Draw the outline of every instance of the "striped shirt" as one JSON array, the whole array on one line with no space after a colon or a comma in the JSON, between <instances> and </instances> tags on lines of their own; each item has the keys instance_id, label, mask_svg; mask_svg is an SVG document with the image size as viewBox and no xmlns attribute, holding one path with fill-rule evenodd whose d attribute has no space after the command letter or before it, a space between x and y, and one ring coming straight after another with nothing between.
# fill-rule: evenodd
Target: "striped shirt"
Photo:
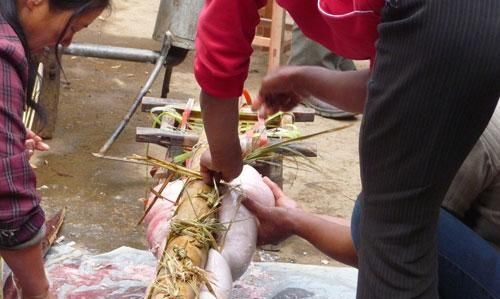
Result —
<instances>
[{"instance_id":1,"label":"striped shirt","mask_svg":"<svg viewBox=\"0 0 500 299\"><path fill-rule=\"evenodd\" d=\"M26 95L28 76L28 62L22 45L16 33L6 21L0 15L0 247L5 248L15 247L29 241L34 238L43 226L45 220L44 213L40 206L40 198L36 192L36 177L29 163L29 157L25 146L26 130L22 121L22 117Z\"/></svg>"}]
</instances>

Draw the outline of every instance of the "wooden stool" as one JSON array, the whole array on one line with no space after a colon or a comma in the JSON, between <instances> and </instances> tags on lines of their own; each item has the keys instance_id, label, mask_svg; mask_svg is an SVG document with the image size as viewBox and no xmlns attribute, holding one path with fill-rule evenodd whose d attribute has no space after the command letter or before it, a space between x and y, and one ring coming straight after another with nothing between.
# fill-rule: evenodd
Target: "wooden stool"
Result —
<instances>
[{"instance_id":1,"label":"wooden stool","mask_svg":"<svg viewBox=\"0 0 500 299\"><path fill-rule=\"evenodd\" d=\"M286 14L283 8L278 5L274 0L269 0L266 6L260 11L261 17L261 22L257 29L257 32L252 44L256 46L264 47L269 49L268 72L274 68L280 66L285 49L289 47L291 43L291 38L286 40L285 39L285 32L287 28L287 25L285 21Z\"/></svg>"}]
</instances>

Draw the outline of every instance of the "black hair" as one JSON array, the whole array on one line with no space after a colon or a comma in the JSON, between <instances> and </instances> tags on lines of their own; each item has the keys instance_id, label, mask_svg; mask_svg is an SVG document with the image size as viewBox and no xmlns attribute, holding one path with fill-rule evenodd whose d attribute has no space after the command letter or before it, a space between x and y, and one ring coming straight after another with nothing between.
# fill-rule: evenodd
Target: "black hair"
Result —
<instances>
[{"instance_id":1,"label":"black hair","mask_svg":"<svg viewBox=\"0 0 500 299\"><path fill-rule=\"evenodd\" d=\"M17 9L17 0L0 0L0 13L13 29L15 31L21 42L25 51L29 66L28 79L28 83L26 87L26 99L25 104L36 111L43 123L46 119L44 111L33 99L33 91L37 74L37 66L33 61L25 34L19 20ZM48 0L50 9L53 10L70 10L75 11L63 30L57 42L58 45L62 40L69 29L73 21L77 18L88 12L95 10L102 10L110 7L111 3L111 0ZM56 45L56 54L58 58L58 48Z\"/></svg>"},{"instance_id":2,"label":"black hair","mask_svg":"<svg viewBox=\"0 0 500 299\"><path fill-rule=\"evenodd\" d=\"M51 10L73 10L74 12L70 19L61 33L56 44L59 45L62 41L68 30L69 30L72 23L77 18L88 12L96 10L102 10L111 7L111 0L49 0ZM60 65L59 49L56 45L55 51L57 60Z\"/></svg>"}]
</instances>

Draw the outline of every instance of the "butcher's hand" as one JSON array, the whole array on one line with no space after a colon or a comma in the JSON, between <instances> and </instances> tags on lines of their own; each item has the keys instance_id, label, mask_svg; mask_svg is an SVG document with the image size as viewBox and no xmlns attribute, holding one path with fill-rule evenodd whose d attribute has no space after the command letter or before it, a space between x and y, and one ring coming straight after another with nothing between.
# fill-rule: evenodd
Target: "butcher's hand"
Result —
<instances>
[{"instance_id":1,"label":"butcher's hand","mask_svg":"<svg viewBox=\"0 0 500 299\"><path fill-rule=\"evenodd\" d=\"M39 136L29 129L26 129L27 133L25 142L25 146L28 151L30 157L33 155L35 150L43 151L47 151L50 149L49 145L43 142L41 137Z\"/></svg>"},{"instance_id":2,"label":"butcher's hand","mask_svg":"<svg viewBox=\"0 0 500 299\"><path fill-rule=\"evenodd\" d=\"M202 91L200 95L200 102L206 137L209 145L209 149L203 153L200 162L200 169L204 182L208 184L218 183L221 179L229 183L241 173L243 165L242 154L239 137L238 124L239 126L239 110L237 98L219 98Z\"/></svg>"},{"instance_id":3,"label":"butcher's hand","mask_svg":"<svg viewBox=\"0 0 500 299\"><path fill-rule=\"evenodd\" d=\"M259 115L264 118L269 116L279 111L288 111L292 109L296 106L307 96L306 89L299 78L304 67L298 66L284 66L266 75L262 81L258 96L252 104L252 109L259 112Z\"/></svg>"},{"instance_id":4,"label":"butcher's hand","mask_svg":"<svg viewBox=\"0 0 500 299\"><path fill-rule=\"evenodd\" d=\"M242 172L243 164L241 154L237 156L228 154L227 156L222 155L222 156L215 159L212 156L210 150L206 150L201 156L200 165L200 170L203 180L207 184L212 185L222 180L228 182L229 182L238 176ZM241 152L240 148L233 151Z\"/></svg>"},{"instance_id":5,"label":"butcher's hand","mask_svg":"<svg viewBox=\"0 0 500 299\"><path fill-rule=\"evenodd\" d=\"M267 207L260 204L255 200L247 199L242 202L249 211L253 213L258 220L258 245L271 244L277 244L286 239L295 233L294 224L295 214L302 213L302 211L296 202L291 199L283 193L279 186L266 177L264 177L264 181L270 188L275 198L275 207Z\"/></svg>"}]
</instances>

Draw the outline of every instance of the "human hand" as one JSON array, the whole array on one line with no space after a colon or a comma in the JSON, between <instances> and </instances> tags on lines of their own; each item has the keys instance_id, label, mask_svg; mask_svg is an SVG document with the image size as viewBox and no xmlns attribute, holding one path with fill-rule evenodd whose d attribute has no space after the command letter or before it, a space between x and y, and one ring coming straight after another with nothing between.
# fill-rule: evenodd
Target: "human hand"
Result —
<instances>
[{"instance_id":1,"label":"human hand","mask_svg":"<svg viewBox=\"0 0 500 299\"><path fill-rule=\"evenodd\" d=\"M264 177L264 181L270 188L275 198L275 207L267 207L260 204L256 201L249 199L244 200L242 203L258 220L258 245L271 244L276 244L286 239L294 234L294 219L293 212L301 210L295 202L283 193L279 186L266 177Z\"/></svg>"},{"instance_id":2,"label":"human hand","mask_svg":"<svg viewBox=\"0 0 500 299\"><path fill-rule=\"evenodd\" d=\"M291 209L302 209L302 208L297 202L286 195L279 186L270 179L267 177L263 177L263 180L265 184L269 187L273 194L275 198L275 206L277 207L281 207Z\"/></svg>"},{"instance_id":3,"label":"human hand","mask_svg":"<svg viewBox=\"0 0 500 299\"><path fill-rule=\"evenodd\" d=\"M296 80L303 67L297 66L286 66L280 68L273 72L266 75L262 81L258 96L252 104L252 109L255 111L259 111L259 115L264 118L279 111L289 111L299 104L306 95L302 92L306 90L300 86L300 80Z\"/></svg>"},{"instance_id":4,"label":"human hand","mask_svg":"<svg viewBox=\"0 0 500 299\"><path fill-rule=\"evenodd\" d=\"M201 156L200 161L200 170L202 177L203 181L207 184L212 185L219 182L221 180L228 182L232 181L235 178L241 173L243 166L241 155L233 157L231 155L217 159L213 159L212 155L210 150L206 150Z\"/></svg>"},{"instance_id":5,"label":"human hand","mask_svg":"<svg viewBox=\"0 0 500 299\"><path fill-rule=\"evenodd\" d=\"M25 141L25 146L28 151L29 157L33 155L35 150L43 151L47 151L50 149L49 145L43 142L41 137L37 135L32 131L30 129L26 129L27 133Z\"/></svg>"},{"instance_id":6,"label":"human hand","mask_svg":"<svg viewBox=\"0 0 500 299\"><path fill-rule=\"evenodd\" d=\"M210 150L205 151L200 158L200 169L203 179L206 184L210 184L216 183L221 179L229 182L238 176L241 172L243 167L241 147L238 134L239 114L238 98L222 98L213 96L203 91L200 94L200 104L206 137Z\"/></svg>"}]
</instances>

